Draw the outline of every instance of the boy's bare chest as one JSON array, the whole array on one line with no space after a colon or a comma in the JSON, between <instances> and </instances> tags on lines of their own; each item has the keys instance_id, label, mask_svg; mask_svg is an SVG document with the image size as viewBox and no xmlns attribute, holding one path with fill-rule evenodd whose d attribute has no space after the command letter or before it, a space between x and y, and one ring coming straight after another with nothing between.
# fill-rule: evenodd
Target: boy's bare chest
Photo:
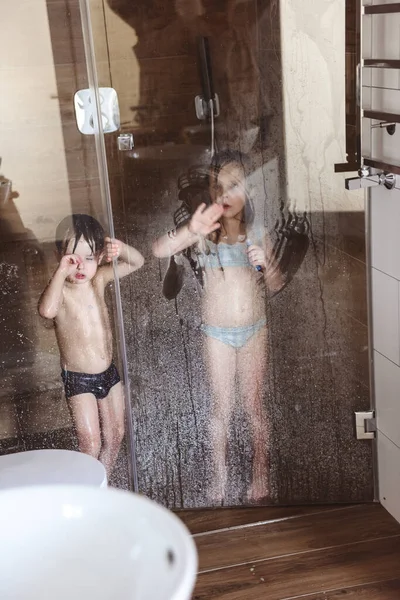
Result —
<instances>
[{"instance_id":1,"label":"boy's bare chest","mask_svg":"<svg viewBox=\"0 0 400 600\"><path fill-rule=\"evenodd\" d=\"M86 293L65 296L64 305L65 316L69 323L75 323L84 325L85 328L103 323L107 316L107 308L103 297L102 297L93 290L90 290Z\"/></svg>"}]
</instances>

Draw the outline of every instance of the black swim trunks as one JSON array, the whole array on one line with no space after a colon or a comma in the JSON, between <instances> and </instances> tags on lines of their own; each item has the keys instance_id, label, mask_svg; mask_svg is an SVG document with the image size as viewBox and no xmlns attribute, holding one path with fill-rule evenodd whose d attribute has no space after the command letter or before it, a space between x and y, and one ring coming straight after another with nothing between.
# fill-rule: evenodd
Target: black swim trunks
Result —
<instances>
[{"instance_id":1,"label":"black swim trunks","mask_svg":"<svg viewBox=\"0 0 400 600\"><path fill-rule=\"evenodd\" d=\"M109 368L104 372L97 374L89 374L69 371L62 369L61 376L64 384L66 397L70 398L74 396L86 393L92 393L98 401L107 397L112 387L121 381L118 372L118 371L114 363L112 362Z\"/></svg>"}]
</instances>

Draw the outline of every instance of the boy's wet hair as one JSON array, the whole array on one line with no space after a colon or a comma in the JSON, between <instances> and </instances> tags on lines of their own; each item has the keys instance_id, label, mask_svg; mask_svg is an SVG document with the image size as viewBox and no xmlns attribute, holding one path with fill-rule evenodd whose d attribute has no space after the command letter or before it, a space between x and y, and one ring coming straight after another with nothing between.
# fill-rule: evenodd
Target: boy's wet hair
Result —
<instances>
[{"instance_id":1,"label":"boy's wet hair","mask_svg":"<svg viewBox=\"0 0 400 600\"><path fill-rule=\"evenodd\" d=\"M91 249L93 255L98 255L104 250L105 244L105 233L103 227L96 219L89 215L83 214L72 214L61 221L57 227L55 243L59 254L64 254L71 240L75 240L72 253L74 253L81 237L85 240Z\"/></svg>"}]
</instances>

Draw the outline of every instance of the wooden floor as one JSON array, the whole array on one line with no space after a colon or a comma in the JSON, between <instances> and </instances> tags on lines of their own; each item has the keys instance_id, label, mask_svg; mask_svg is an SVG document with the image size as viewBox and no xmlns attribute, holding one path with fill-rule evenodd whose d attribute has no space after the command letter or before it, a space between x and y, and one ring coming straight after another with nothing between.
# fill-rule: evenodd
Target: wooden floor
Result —
<instances>
[{"instance_id":1,"label":"wooden floor","mask_svg":"<svg viewBox=\"0 0 400 600\"><path fill-rule=\"evenodd\" d=\"M345 506L248 509L180 512L179 515L194 535L199 554L199 575L193 600L213 599L234 600L400 600L400 525L378 504Z\"/></svg>"}]
</instances>

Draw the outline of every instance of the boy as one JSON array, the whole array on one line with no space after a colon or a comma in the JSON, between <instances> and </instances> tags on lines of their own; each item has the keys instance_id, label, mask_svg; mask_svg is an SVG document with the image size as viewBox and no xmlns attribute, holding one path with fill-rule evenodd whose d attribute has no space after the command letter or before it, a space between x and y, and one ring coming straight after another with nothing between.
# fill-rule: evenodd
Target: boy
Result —
<instances>
[{"instance_id":1,"label":"boy","mask_svg":"<svg viewBox=\"0 0 400 600\"><path fill-rule=\"evenodd\" d=\"M114 279L113 258L119 258L115 267L118 278L124 277L143 266L143 256L135 249L117 240L105 236L102 226L91 215L73 214L62 221L57 228L56 243L59 265L39 302L39 312L42 317L54 320L62 370L61 376L64 383L66 396L77 434L80 451L92 455L103 463L109 476L115 463L124 434L124 404L123 389L117 369L112 360L113 348L112 332L104 296L106 285ZM103 258L109 263L101 266Z\"/></svg>"}]
</instances>

